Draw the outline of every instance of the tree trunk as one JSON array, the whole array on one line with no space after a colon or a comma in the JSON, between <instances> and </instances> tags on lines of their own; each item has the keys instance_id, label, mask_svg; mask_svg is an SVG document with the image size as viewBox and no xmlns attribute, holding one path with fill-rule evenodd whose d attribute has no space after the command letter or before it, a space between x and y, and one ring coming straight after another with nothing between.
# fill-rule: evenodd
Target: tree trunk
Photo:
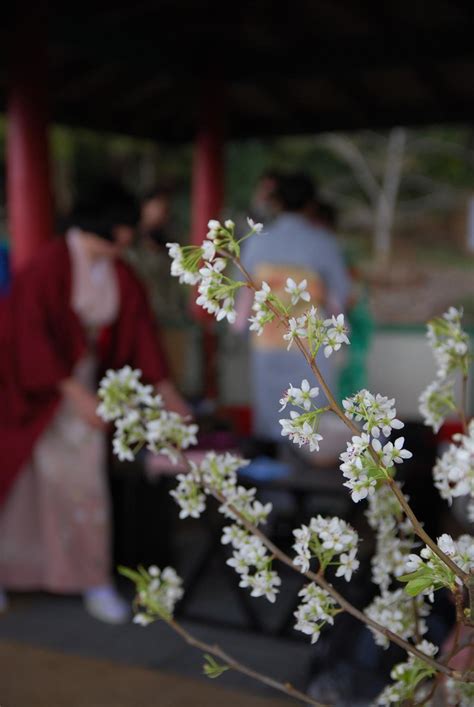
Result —
<instances>
[{"instance_id":1,"label":"tree trunk","mask_svg":"<svg viewBox=\"0 0 474 707\"><path fill-rule=\"evenodd\" d=\"M376 206L374 229L374 251L376 264L378 269L386 269L391 253L392 231L403 163L406 140L406 131L402 128L395 128L389 133L385 171L382 184Z\"/></svg>"}]
</instances>

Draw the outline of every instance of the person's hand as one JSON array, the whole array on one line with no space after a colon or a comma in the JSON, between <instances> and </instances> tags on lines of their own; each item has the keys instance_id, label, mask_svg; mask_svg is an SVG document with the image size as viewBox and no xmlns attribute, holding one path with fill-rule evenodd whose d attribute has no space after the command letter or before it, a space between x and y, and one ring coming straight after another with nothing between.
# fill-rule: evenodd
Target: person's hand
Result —
<instances>
[{"instance_id":1,"label":"person's hand","mask_svg":"<svg viewBox=\"0 0 474 707\"><path fill-rule=\"evenodd\" d=\"M167 380L162 380L156 386L157 392L162 396L165 408L170 411L175 412L186 418L192 417L192 411L190 407L171 381Z\"/></svg>"},{"instance_id":2,"label":"person's hand","mask_svg":"<svg viewBox=\"0 0 474 707\"><path fill-rule=\"evenodd\" d=\"M97 409L99 402L97 396L82 385L77 381L73 379L66 379L60 386L63 393L72 403L77 413L83 421L93 428L100 429L105 429L107 425L97 414Z\"/></svg>"}]
</instances>

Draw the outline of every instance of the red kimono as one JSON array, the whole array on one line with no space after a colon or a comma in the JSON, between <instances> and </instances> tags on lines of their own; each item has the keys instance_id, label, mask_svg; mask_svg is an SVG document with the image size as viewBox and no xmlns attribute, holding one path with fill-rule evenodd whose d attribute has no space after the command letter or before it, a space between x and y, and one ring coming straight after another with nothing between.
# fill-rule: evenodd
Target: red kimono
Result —
<instances>
[{"instance_id":1,"label":"red kimono","mask_svg":"<svg viewBox=\"0 0 474 707\"><path fill-rule=\"evenodd\" d=\"M59 383L70 376L75 366L86 350L85 331L71 307L71 263L66 241L60 239L49 242L30 265L16 276L11 293L0 305L0 503L4 500L18 473L31 456L35 443L52 419L60 401ZM127 265L118 260L115 264L119 288L120 307L117 321L100 332L98 354L102 370L119 368L127 364L142 371L144 381L155 384L167 376L167 369L155 322L143 287Z\"/></svg>"}]
</instances>

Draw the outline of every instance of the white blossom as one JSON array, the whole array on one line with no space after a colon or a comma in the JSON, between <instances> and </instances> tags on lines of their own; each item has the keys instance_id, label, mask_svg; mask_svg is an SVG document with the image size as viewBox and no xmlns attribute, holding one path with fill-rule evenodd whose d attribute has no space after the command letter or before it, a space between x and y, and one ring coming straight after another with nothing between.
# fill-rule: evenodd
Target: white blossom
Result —
<instances>
[{"instance_id":1,"label":"white blossom","mask_svg":"<svg viewBox=\"0 0 474 707\"><path fill-rule=\"evenodd\" d=\"M426 633L427 627L424 619L430 611L421 597L416 597L417 614L419 618L417 623L413 609L413 598L407 595L402 588L392 592L387 591L376 597L365 610L367 616L389 630L406 640L412 638L417 632L417 624L420 635ZM376 643L384 648L389 648L389 639L383 634L369 626Z\"/></svg>"},{"instance_id":2,"label":"white blossom","mask_svg":"<svg viewBox=\"0 0 474 707\"><path fill-rule=\"evenodd\" d=\"M330 565L339 565L336 576L344 576L348 582L352 574L359 566L359 562L356 558L358 541L358 536L355 530L343 520L337 517L325 518L319 515L311 519L309 527L304 525L293 531L296 541L293 547L296 555L293 561L296 567L300 567L302 572L307 572L310 567L310 562L313 557L318 559L319 565L323 570Z\"/></svg>"},{"instance_id":3,"label":"white blossom","mask_svg":"<svg viewBox=\"0 0 474 707\"><path fill-rule=\"evenodd\" d=\"M301 383L300 388L293 387L291 382L287 391L284 396L280 401L281 406L280 412L289 404L302 408L308 412L312 406L312 399L319 397L319 387L311 387L308 380L304 379Z\"/></svg>"},{"instance_id":4,"label":"white blossom","mask_svg":"<svg viewBox=\"0 0 474 707\"><path fill-rule=\"evenodd\" d=\"M437 433L441 427L447 415L455 409L454 392L454 378L438 378L427 386L419 398L419 408L420 412L423 417L425 425L432 427L434 432Z\"/></svg>"},{"instance_id":5,"label":"white blossom","mask_svg":"<svg viewBox=\"0 0 474 707\"><path fill-rule=\"evenodd\" d=\"M437 461L433 470L434 482L442 497L451 503L454 498L467 495L474 500L474 419L468 426L467 434L459 434L454 437L454 442Z\"/></svg>"},{"instance_id":6,"label":"white blossom","mask_svg":"<svg viewBox=\"0 0 474 707\"><path fill-rule=\"evenodd\" d=\"M378 439L372 440L372 446L375 451L380 457L385 467L389 467L394 463L402 463L405 459L409 459L413 456L411 452L403 448L405 438L401 437L396 439L394 443L390 442L386 443L383 447Z\"/></svg>"},{"instance_id":7,"label":"white blossom","mask_svg":"<svg viewBox=\"0 0 474 707\"><path fill-rule=\"evenodd\" d=\"M367 472L373 465L373 461L368 450L370 443L370 439L367 434L363 433L362 434L353 436L350 442L348 442L346 452L341 453L340 458L342 462L340 468L344 476L348 480L343 484L350 490L352 500L356 503L366 498L375 492L376 481L373 477L369 476Z\"/></svg>"},{"instance_id":8,"label":"white blossom","mask_svg":"<svg viewBox=\"0 0 474 707\"><path fill-rule=\"evenodd\" d=\"M356 421L364 421L363 429L377 439L381 433L386 436L390 435L393 429L400 429L404 426L402 422L396 418L396 410L394 406L395 401L379 394L374 395L367 390L363 389L353 396L344 400L343 405L346 416L350 419L355 418Z\"/></svg>"},{"instance_id":9,"label":"white blossom","mask_svg":"<svg viewBox=\"0 0 474 707\"><path fill-rule=\"evenodd\" d=\"M295 338L305 338L307 335L307 331L305 326L306 322L305 316L296 318L292 317L289 320L289 327L287 333L283 335L283 339L289 342L287 349L289 350L291 347Z\"/></svg>"},{"instance_id":10,"label":"white blossom","mask_svg":"<svg viewBox=\"0 0 474 707\"><path fill-rule=\"evenodd\" d=\"M291 301L291 305L296 305L301 298L301 300L310 301L310 295L306 288L307 288L307 280L303 279L298 285L292 278L287 278L286 283L285 292L290 293Z\"/></svg>"},{"instance_id":11,"label":"white blossom","mask_svg":"<svg viewBox=\"0 0 474 707\"><path fill-rule=\"evenodd\" d=\"M313 583L304 587L299 593L302 598L302 602L294 614L296 620L295 629L302 632L307 635L311 636L311 643L313 644L318 640L322 628L326 623L333 624L335 615L339 613L339 609L335 601L328 592Z\"/></svg>"},{"instance_id":12,"label":"white blossom","mask_svg":"<svg viewBox=\"0 0 474 707\"><path fill-rule=\"evenodd\" d=\"M315 451L319 451L319 442L324 439L317 431L315 427L318 413L310 414L300 415L293 409L290 413L290 418L280 419L279 423L282 427L281 436L289 436L289 439L300 446L308 445L311 452ZM311 414L311 419L307 416Z\"/></svg>"},{"instance_id":13,"label":"white blossom","mask_svg":"<svg viewBox=\"0 0 474 707\"><path fill-rule=\"evenodd\" d=\"M395 665L391 672L391 677L395 682L387 686L377 699L376 704L383 707L389 707L394 704L399 705L406 702L412 702L416 693L416 702L420 704L428 696L423 688L422 678L431 677L435 672L433 668L430 668L426 662L417 656L410 654L406 662ZM426 640L422 640L416 647L422 653L429 657L434 657L438 651L438 647ZM448 704L455 704L451 702Z\"/></svg>"},{"instance_id":14,"label":"white blossom","mask_svg":"<svg viewBox=\"0 0 474 707\"><path fill-rule=\"evenodd\" d=\"M248 217L247 216L247 221L248 225L252 231L258 234L262 233L263 227L264 227L262 223L256 223L252 218Z\"/></svg>"},{"instance_id":15,"label":"white blossom","mask_svg":"<svg viewBox=\"0 0 474 707\"><path fill-rule=\"evenodd\" d=\"M353 572L359 568L360 564L359 560L356 559L357 551L355 548L348 553L342 553L339 558L340 564L336 572L336 576L342 576L348 583L351 579Z\"/></svg>"},{"instance_id":16,"label":"white blossom","mask_svg":"<svg viewBox=\"0 0 474 707\"><path fill-rule=\"evenodd\" d=\"M342 313L324 321L324 325L327 329L324 352L325 357L328 358L334 351L338 351L343 343L349 345L349 340L347 334L348 330L344 322L344 316Z\"/></svg>"},{"instance_id":17,"label":"white blossom","mask_svg":"<svg viewBox=\"0 0 474 707\"><path fill-rule=\"evenodd\" d=\"M463 310L452 307L443 316L431 320L427 326L427 338L433 352L437 366L437 377L443 379L453 372L457 370L467 373L469 362L469 336L462 330L461 323Z\"/></svg>"}]
</instances>

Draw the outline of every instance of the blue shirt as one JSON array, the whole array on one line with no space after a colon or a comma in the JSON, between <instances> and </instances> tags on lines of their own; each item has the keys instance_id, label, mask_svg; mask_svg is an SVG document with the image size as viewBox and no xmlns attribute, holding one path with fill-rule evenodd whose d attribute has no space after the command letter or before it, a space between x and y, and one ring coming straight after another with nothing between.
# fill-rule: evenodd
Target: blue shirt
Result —
<instances>
[{"instance_id":1,"label":"blue shirt","mask_svg":"<svg viewBox=\"0 0 474 707\"><path fill-rule=\"evenodd\" d=\"M338 312L344 311L350 288L350 282L339 247L333 236L312 224L303 216L293 213L283 213L262 234L254 236L248 240L242 254L242 263L259 286L264 279L276 294L286 297L284 287L287 277L291 277L298 283L303 279L307 280L312 303L324 309L324 304L329 303L332 311ZM303 379L308 379L313 387L317 384L304 358L294 345L290 351L286 350L288 342L283 340L284 330L270 323L260 337L253 336L251 347L251 363L253 386L254 433L262 437L278 440L281 435L281 427L278 421L281 417L289 417L289 410L279 413L279 402L290 383L299 388ZM321 350L317 358L318 365L330 388L334 387L334 368L330 360L325 358ZM294 316L298 316L309 304L302 302L295 307ZM326 403L322 394L316 402L322 406Z\"/></svg>"}]
</instances>

